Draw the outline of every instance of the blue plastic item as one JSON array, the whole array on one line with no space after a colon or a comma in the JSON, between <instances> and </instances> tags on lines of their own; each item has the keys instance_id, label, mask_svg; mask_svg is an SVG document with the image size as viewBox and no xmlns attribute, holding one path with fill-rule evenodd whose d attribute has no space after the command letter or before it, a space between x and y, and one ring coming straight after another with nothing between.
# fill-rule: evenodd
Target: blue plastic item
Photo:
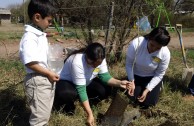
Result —
<instances>
[{"instance_id":1,"label":"blue plastic item","mask_svg":"<svg viewBox=\"0 0 194 126\"><path fill-rule=\"evenodd\" d=\"M148 20L148 18L149 17L146 16L142 17L138 22L137 20L136 24L141 30L146 31L151 30L151 28L150 24Z\"/></svg>"}]
</instances>

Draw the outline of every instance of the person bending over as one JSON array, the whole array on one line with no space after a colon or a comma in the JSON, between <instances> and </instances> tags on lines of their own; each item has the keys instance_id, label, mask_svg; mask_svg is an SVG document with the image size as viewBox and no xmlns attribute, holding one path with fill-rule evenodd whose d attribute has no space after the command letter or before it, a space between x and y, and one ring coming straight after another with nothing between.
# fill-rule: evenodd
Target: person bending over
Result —
<instances>
[{"instance_id":1,"label":"person bending over","mask_svg":"<svg viewBox=\"0 0 194 126\"><path fill-rule=\"evenodd\" d=\"M158 27L153 29L150 33L144 36L139 37L132 40L128 48L126 56L126 70L128 78L130 82L130 86L128 92L130 99L134 101L139 103L141 107L145 108L156 105L158 99L163 77L168 66L170 61L170 52L167 46L170 41L170 36L167 30L166 30L162 27Z\"/></svg>"},{"instance_id":2,"label":"person bending over","mask_svg":"<svg viewBox=\"0 0 194 126\"><path fill-rule=\"evenodd\" d=\"M126 86L129 82L125 80L119 80L114 78L109 74L105 57L105 50L103 46L99 43L93 43L89 45L86 48L83 52L74 54L67 58L65 62L62 70L60 76L60 80L61 81L57 82L55 99L58 105L65 105L65 108L68 109L72 108L73 105L74 107L74 102L76 99L78 95L79 97L85 111L87 114L87 125L91 126L95 125L95 121L92 110L90 104L92 102L97 102L106 98L111 94L111 86L122 87L120 88L126 89Z\"/></svg>"}]
</instances>

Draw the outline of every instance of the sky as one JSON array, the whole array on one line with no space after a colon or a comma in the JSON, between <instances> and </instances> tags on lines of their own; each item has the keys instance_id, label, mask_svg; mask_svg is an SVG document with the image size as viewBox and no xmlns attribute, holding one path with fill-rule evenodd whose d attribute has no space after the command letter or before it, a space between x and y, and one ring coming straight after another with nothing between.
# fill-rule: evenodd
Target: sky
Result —
<instances>
[{"instance_id":1,"label":"sky","mask_svg":"<svg viewBox=\"0 0 194 126\"><path fill-rule=\"evenodd\" d=\"M0 0L0 8L6 8L10 5L15 5L24 3L23 2L23 0Z\"/></svg>"}]
</instances>

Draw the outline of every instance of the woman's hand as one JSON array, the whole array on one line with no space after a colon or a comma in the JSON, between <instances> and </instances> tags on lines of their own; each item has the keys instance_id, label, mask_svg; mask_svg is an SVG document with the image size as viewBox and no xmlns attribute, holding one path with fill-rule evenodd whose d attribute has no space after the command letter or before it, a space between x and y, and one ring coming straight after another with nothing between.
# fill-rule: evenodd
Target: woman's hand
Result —
<instances>
[{"instance_id":1,"label":"woman's hand","mask_svg":"<svg viewBox=\"0 0 194 126\"><path fill-rule=\"evenodd\" d=\"M119 86L120 87L124 89L127 89L129 84L130 84L130 82L126 80L121 80Z\"/></svg>"},{"instance_id":2,"label":"woman's hand","mask_svg":"<svg viewBox=\"0 0 194 126\"><path fill-rule=\"evenodd\" d=\"M116 87L121 87L119 88L127 89L127 84L128 86L130 82L126 80L120 80L113 78L111 78L110 80L109 78L108 85Z\"/></svg>"},{"instance_id":3,"label":"woman's hand","mask_svg":"<svg viewBox=\"0 0 194 126\"><path fill-rule=\"evenodd\" d=\"M93 115L88 115L87 120L86 122L88 126L95 126L95 123Z\"/></svg>"},{"instance_id":4,"label":"woman's hand","mask_svg":"<svg viewBox=\"0 0 194 126\"><path fill-rule=\"evenodd\" d=\"M147 93L150 91L147 89L145 89L140 97L138 97L138 101L141 102L142 102L146 99Z\"/></svg>"},{"instance_id":5,"label":"woman's hand","mask_svg":"<svg viewBox=\"0 0 194 126\"><path fill-rule=\"evenodd\" d=\"M82 102L84 110L85 110L87 114L87 118L86 123L88 126L95 126L95 121L92 110L91 109L90 105L88 100L87 100L83 102Z\"/></svg>"},{"instance_id":6,"label":"woman's hand","mask_svg":"<svg viewBox=\"0 0 194 126\"><path fill-rule=\"evenodd\" d=\"M129 96L134 96L134 94L135 86L134 81L131 81L127 86Z\"/></svg>"}]
</instances>

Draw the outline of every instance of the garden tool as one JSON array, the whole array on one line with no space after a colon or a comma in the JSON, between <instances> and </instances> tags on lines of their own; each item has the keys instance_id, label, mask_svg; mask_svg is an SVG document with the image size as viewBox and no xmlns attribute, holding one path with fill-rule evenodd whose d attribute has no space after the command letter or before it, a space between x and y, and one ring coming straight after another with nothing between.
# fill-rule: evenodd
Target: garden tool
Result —
<instances>
[{"instance_id":1,"label":"garden tool","mask_svg":"<svg viewBox=\"0 0 194 126\"><path fill-rule=\"evenodd\" d=\"M125 91L121 93L117 93L114 99L113 99L111 104L105 114L100 126L126 126L130 123L135 119L139 118L141 114L140 113L138 109L137 110L125 111L126 108L129 103L130 102L125 99L130 99L124 94L127 92L127 88ZM135 53L135 56L132 67L132 74L133 72L134 67L136 60L136 58L139 46L140 41L139 40L139 32L140 28L138 26L138 47ZM138 19L138 23L139 21L139 17L137 17Z\"/></svg>"},{"instance_id":2,"label":"garden tool","mask_svg":"<svg viewBox=\"0 0 194 126\"><path fill-rule=\"evenodd\" d=\"M136 109L125 111L125 108L126 110L128 104L129 104L128 100L125 100L129 98L124 98L122 97L126 97L128 96L123 96L124 94L117 93L115 97L112 101L112 102L109 107L105 114L104 114L100 124L99 126L126 126L134 120L140 117L141 114L140 113L138 109Z\"/></svg>"},{"instance_id":3,"label":"garden tool","mask_svg":"<svg viewBox=\"0 0 194 126\"><path fill-rule=\"evenodd\" d=\"M183 42L182 37L182 32L180 33L177 28L178 27L175 28L178 34L180 43L181 50L182 52L183 60L185 67L184 69L183 67L182 78L183 84L188 85L189 81L190 82L194 72L194 69L193 68L189 68L187 64L185 51Z\"/></svg>"}]
</instances>

